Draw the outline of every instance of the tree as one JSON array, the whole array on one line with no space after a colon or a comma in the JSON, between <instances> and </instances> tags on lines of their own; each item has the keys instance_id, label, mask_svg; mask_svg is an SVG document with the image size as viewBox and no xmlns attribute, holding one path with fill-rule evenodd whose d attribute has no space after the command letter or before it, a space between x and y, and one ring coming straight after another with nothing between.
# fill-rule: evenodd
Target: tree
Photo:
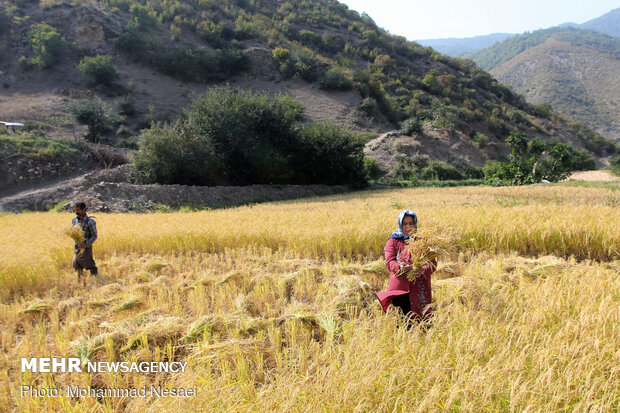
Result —
<instances>
[{"instance_id":1,"label":"tree","mask_svg":"<svg viewBox=\"0 0 620 413\"><path fill-rule=\"evenodd\" d=\"M484 170L485 180L488 184L499 185L507 184L516 185L521 185L539 182L543 179L554 182L564 179L571 171L594 166L594 159L584 151L578 151L570 146L561 142L547 143L537 138L528 142L522 132L510 134L506 141L511 149L508 162L489 162Z\"/></svg>"},{"instance_id":2,"label":"tree","mask_svg":"<svg viewBox=\"0 0 620 413\"><path fill-rule=\"evenodd\" d=\"M64 44L64 40L55 28L45 23L32 25L28 35L31 46L36 55L36 57L32 59L32 63L39 68L46 68L50 67L57 62Z\"/></svg>"},{"instance_id":3,"label":"tree","mask_svg":"<svg viewBox=\"0 0 620 413\"><path fill-rule=\"evenodd\" d=\"M89 141L97 143L114 129L118 122L117 117L96 98L92 98L70 103L67 109L78 123L88 126L88 132L85 138Z\"/></svg>"}]
</instances>

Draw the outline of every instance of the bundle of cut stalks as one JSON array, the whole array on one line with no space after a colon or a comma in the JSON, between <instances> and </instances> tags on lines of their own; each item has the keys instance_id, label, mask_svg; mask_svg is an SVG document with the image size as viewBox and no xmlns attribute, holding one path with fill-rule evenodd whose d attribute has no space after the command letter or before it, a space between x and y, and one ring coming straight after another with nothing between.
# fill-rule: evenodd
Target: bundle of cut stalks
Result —
<instances>
[{"instance_id":1,"label":"bundle of cut stalks","mask_svg":"<svg viewBox=\"0 0 620 413\"><path fill-rule=\"evenodd\" d=\"M74 240L75 243L80 244L85 240L82 228L79 224L75 224L69 228L65 231L65 234ZM84 249L80 249L80 253L84 253Z\"/></svg>"},{"instance_id":2,"label":"bundle of cut stalks","mask_svg":"<svg viewBox=\"0 0 620 413\"><path fill-rule=\"evenodd\" d=\"M398 275L405 275L409 280L413 280L422 275L420 270L423 266L428 264L435 265L437 259L451 255L454 251L457 239L453 231L448 229L441 232L422 230L416 232L415 236L406 240L407 246L399 256L399 260L402 264L412 266L409 270Z\"/></svg>"}]
</instances>

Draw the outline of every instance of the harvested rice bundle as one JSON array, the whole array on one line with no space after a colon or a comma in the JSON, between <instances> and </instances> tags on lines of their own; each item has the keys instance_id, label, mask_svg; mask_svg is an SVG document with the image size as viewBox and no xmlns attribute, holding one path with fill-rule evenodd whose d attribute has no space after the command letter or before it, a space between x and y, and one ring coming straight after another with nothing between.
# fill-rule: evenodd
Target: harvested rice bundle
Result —
<instances>
[{"instance_id":1,"label":"harvested rice bundle","mask_svg":"<svg viewBox=\"0 0 620 413\"><path fill-rule=\"evenodd\" d=\"M454 252L456 237L453 231L448 229L441 232L432 232L428 230L421 230L417 232L415 236L406 240L407 246L398 257L398 262L406 266L410 266L408 270L401 273L399 276L405 275L410 281L422 275L419 269L428 264L435 265L437 259L450 255Z\"/></svg>"},{"instance_id":2,"label":"harvested rice bundle","mask_svg":"<svg viewBox=\"0 0 620 413\"><path fill-rule=\"evenodd\" d=\"M79 245L80 244L85 240L83 231L80 225L76 224L67 229L64 233L72 239L73 239L75 243ZM80 249L80 253L84 253L84 249Z\"/></svg>"}]
</instances>

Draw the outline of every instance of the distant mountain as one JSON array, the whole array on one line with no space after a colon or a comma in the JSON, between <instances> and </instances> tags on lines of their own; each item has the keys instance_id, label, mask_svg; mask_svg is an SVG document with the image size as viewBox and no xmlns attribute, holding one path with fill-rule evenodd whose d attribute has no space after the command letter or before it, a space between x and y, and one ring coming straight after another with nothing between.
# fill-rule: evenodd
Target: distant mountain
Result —
<instances>
[{"instance_id":1,"label":"distant mountain","mask_svg":"<svg viewBox=\"0 0 620 413\"><path fill-rule=\"evenodd\" d=\"M549 102L558 112L585 123L604 136L620 139L620 39L608 36L594 31L566 27L541 30L513 37L474 54L472 58L479 66L487 70L501 82L509 85L516 91L525 95L528 100L533 103Z\"/></svg>"},{"instance_id":2,"label":"distant mountain","mask_svg":"<svg viewBox=\"0 0 620 413\"><path fill-rule=\"evenodd\" d=\"M467 56L472 60L482 69L489 71L530 48L534 47L545 42L551 38L572 43L576 45L585 46L617 54L619 52L617 39L594 31L588 30L578 29L571 27L553 27L555 28L544 29L511 37L503 41L496 43L489 47Z\"/></svg>"},{"instance_id":3,"label":"distant mountain","mask_svg":"<svg viewBox=\"0 0 620 413\"><path fill-rule=\"evenodd\" d=\"M503 33L495 33L493 34L486 35L464 38L451 38L433 39L417 40L418 43L424 46L429 46L437 51L455 57L463 57L469 54L485 48L495 43L507 39L515 34Z\"/></svg>"},{"instance_id":4,"label":"distant mountain","mask_svg":"<svg viewBox=\"0 0 620 413\"><path fill-rule=\"evenodd\" d=\"M416 40L416 42L424 46L429 46L441 53L456 57L472 58L475 60L484 60L475 53L512 37L517 36L517 34L501 33L491 34L465 38L444 38ZM570 22L564 23L546 30L552 30L569 28L593 30L614 37L620 37L620 7L598 17L581 24Z\"/></svg>"},{"instance_id":5,"label":"distant mountain","mask_svg":"<svg viewBox=\"0 0 620 413\"><path fill-rule=\"evenodd\" d=\"M580 28L593 30L609 35L609 36L620 37L620 8L617 8L599 17L586 22L579 26Z\"/></svg>"}]
</instances>

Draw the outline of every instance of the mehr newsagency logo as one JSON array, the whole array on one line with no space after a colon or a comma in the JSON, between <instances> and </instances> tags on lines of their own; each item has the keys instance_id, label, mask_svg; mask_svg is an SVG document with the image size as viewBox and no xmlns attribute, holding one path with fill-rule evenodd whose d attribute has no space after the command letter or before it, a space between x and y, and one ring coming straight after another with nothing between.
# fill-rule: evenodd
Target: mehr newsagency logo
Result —
<instances>
[{"instance_id":1,"label":"mehr newsagency logo","mask_svg":"<svg viewBox=\"0 0 620 413\"><path fill-rule=\"evenodd\" d=\"M126 361L118 362L107 361L87 362L83 363L80 358L46 357L37 357L33 358L21 358L21 372L44 373L165 373L184 373L188 362L130 362ZM27 385L21 385L21 397L58 397L65 394L70 397L197 397L197 388L171 388L151 385L138 388L98 388L74 386L69 385L65 388L49 387L39 388Z\"/></svg>"}]
</instances>

